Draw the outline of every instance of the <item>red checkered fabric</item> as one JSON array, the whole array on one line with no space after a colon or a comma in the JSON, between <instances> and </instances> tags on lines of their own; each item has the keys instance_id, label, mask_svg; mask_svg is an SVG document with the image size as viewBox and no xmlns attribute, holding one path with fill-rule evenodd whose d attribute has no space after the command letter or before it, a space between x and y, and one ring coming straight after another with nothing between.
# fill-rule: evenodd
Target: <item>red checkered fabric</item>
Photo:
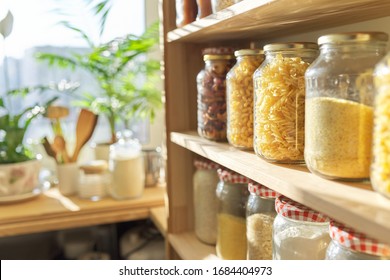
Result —
<instances>
[{"instance_id":1,"label":"red checkered fabric","mask_svg":"<svg viewBox=\"0 0 390 280\"><path fill-rule=\"evenodd\" d=\"M337 222L331 221L329 228L330 230L330 235L333 240L335 240L342 245L352 250L360 252L377 256L390 257L390 246L382 243L380 243L376 240L368 237L364 234L357 232L353 229Z\"/></svg>"},{"instance_id":2,"label":"red checkered fabric","mask_svg":"<svg viewBox=\"0 0 390 280\"><path fill-rule=\"evenodd\" d=\"M235 183L248 184L250 181L250 179L229 169L219 168L218 171L218 173L220 180L229 183Z\"/></svg>"},{"instance_id":3,"label":"red checkered fabric","mask_svg":"<svg viewBox=\"0 0 390 280\"><path fill-rule=\"evenodd\" d=\"M198 169L209 170L218 169L219 167L220 166L216 163L205 159L198 159L194 160L194 166Z\"/></svg>"},{"instance_id":4,"label":"red checkered fabric","mask_svg":"<svg viewBox=\"0 0 390 280\"><path fill-rule=\"evenodd\" d=\"M261 184L251 181L253 182L249 182L248 187L249 192L252 194L254 194L262 197L271 198L275 198L279 196L279 194L273 190L268 188Z\"/></svg>"},{"instance_id":5,"label":"red checkered fabric","mask_svg":"<svg viewBox=\"0 0 390 280\"><path fill-rule=\"evenodd\" d=\"M303 205L288 198L284 196L277 197L275 202L275 206L277 213L289 218L296 220L310 222L317 222L321 223L330 221L329 217Z\"/></svg>"}]
</instances>

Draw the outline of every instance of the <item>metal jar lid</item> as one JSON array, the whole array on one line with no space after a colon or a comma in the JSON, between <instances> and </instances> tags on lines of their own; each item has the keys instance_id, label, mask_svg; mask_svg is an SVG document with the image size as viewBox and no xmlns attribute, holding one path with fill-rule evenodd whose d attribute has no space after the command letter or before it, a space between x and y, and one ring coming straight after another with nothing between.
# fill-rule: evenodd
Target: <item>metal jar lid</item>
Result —
<instances>
[{"instance_id":1,"label":"metal jar lid","mask_svg":"<svg viewBox=\"0 0 390 280\"><path fill-rule=\"evenodd\" d=\"M318 46L317 43L313 42L287 42L285 43L273 43L265 45L263 49L267 52L268 51L274 51L293 50L308 50L306 49L313 50L318 50Z\"/></svg>"},{"instance_id":2,"label":"metal jar lid","mask_svg":"<svg viewBox=\"0 0 390 280\"><path fill-rule=\"evenodd\" d=\"M336 43L359 42L387 42L388 40L388 34L387 34L383 32L347 32L345 33L340 33L330 34L319 37L318 42L319 45L321 45L329 43Z\"/></svg>"},{"instance_id":3,"label":"metal jar lid","mask_svg":"<svg viewBox=\"0 0 390 280\"><path fill-rule=\"evenodd\" d=\"M236 57L241 56L253 56L264 55L264 51L260 49L242 49L234 52L234 54Z\"/></svg>"},{"instance_id":4,"label":"metal jar lid","mask_svg":"<svg viewBox=\"0 0 390 280\"><path fill-rule=\"evenodd\" d=\"M204 55L203 57L204 61L211 60L230 60L235 58L234 55L218 55L212 54L214 55Z\"/></svg>"}]
</instances>

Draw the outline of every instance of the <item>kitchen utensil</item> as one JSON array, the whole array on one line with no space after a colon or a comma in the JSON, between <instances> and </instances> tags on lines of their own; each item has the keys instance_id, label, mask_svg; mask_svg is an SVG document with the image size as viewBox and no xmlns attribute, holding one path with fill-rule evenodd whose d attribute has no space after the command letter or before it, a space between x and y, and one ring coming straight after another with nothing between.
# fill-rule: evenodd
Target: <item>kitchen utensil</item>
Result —
<instances>
[{"instance_id":1,"label":"kitchen utensil","mask_svg":"<svg viewBox=\"0 0 390 280\"><path fill-rule=\"evenodd\" d=\"M80 112L77 123L76 128L76 144L74 152L72 157L71 160L73 162L77 161L78 156L81 149L88 141L91 137L96 126L98 118L99 117L92 112L86 109L82 109Z\"/></svg>"},{"instance_id":2,"label":"kitchen utensil","mask_svg":"<svg viewBox=\"0 0 390 280\"><path fill-rule=\"evenodd\" d=\"M67 107L59 106L49 106L46 113L46 117L50 119L54 134L62 136L63 134L60 119L67 117L69 114L69 110Z\"/></svg>"},{"instance_id":3,"label":"kitchen utensil","mask_svg":"<svg viewBox=\"0 0 390 280\"><path fill-rule=\"evenodd\" d=\"M49 156L55 159L56 161L57 153L53 150L52 146L48 140L47 137L45 137L42 139L42 143L45 150L48 156Z\"/></svg>"},{"instance_id":4,"label":"kitchen utensil","mask_svg":"<svg viewBox=\"0 0 390 280\"><path fill-rule=\"evenodd\" d=\"M54 139L53 146L52 146L57 155L60 155L64 163L69 163L70 161L66 148L66 144L65 140L62 136L58 135L56 135Z\"/></svg>"}]
</instances>

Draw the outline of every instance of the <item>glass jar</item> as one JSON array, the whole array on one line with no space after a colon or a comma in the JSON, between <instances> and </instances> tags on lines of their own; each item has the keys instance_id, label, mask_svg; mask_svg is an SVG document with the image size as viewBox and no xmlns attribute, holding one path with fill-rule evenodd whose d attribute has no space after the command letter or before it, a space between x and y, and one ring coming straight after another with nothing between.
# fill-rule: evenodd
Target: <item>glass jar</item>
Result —
<instances>
[{"instance_id":1,"label":"glass jar","mask_svg":"<svg viewBox=\"0 0 390 280\"><path fill-rule=\"evenodd\" d=\"M337 222L331 220L330 225L330 233L332 240L327 249L326 254L326 259L329 260L390 260L390 246L379 242L376 240L368 237L364 234L357 232L351 228Z\"/></svg>"},{"instance_id":2,"label":"glass jar","mask_svg":"<svg viewBox=\"0 0 390 280\"><path fill-rule=\"evenodd\" d=\"M241 0L213 0L211 1L212 9L213 13L215 13L224 9L225 9L234 4L237 2L243 1Z\"/></svg>"},{"instance_id":3,"label":"glass jar","mask_svg":"<svg viewBox=\"0 0 390 280\"><path fill-rule=\"evenodd\" d=\"M83 199L87 199L95 201L99 200L106 196L107 190L110 183L110 176L108 170L107 162L103 160L95 160L84 164L79 167L81 171L80 174L78 189L78 196Z\"/></svg>"},{"instance_id":4,"label":"glass jar","mask_svg":"<svg viewBox=\"0 0 390 280\"><path fill-rule=\"evenodd\" d=\"M196 159L194 163L196 170L193 176L194 215L195 221L195 233L199 240L208 244L215 245L217 236L217 206L216 187L219 181L217 170L219 165L205 159Z\"/></svg>"},{"instance_id":5,"label":"glass jar","mask_svg":"<svg viewBox=\"0 0 390 280\"><path fill-rule=\"evenodd\" d=\"M204 50L205 69L199 72L197 76L197 88L198 92L197 103L198 108L197 112L198 126L198 132L200 136L210 140L219 141L226 141L226 75L233 65L234 63L234 57L232 54L233 50L230 48L212 48Z\"/></svg>"},{"instance_id":6,"label":"glass jar","mask_svg":"<svg viewBox=\"0 0 390 280\"><path fill-rule=\"evenodd\" d=\"M278 214L274 220L273 231L273 260L321 260L325 259L325 252L330 241L329 230L329 218L322 214L294 201L291 200L284 196L277 197L275 203L276 210Z\"/></svg>"},{"instance_id":7,"label":"glass jar","mask_svg":"<svg viewBox=\"0 0 390 280\"><path fill-rule=\"evenodd\" d=\"M211 1L212 0L197 0L198 12L197 19L200 19L205 17L211 14L212 14Z\"/></svg>"},{"instance_id":8,"label":"glass jar","mask_svg":"<svg viewBox=\"0 0 390 280\"><path fill-rule=\"evenodd\" d=\"M249 193L248 192L248 187L249 179L232 171L225 169L218 169L218 173L220 180L217 186L218 209L217 220L217 242L216 247L217 255L220 259L235 260L245 260L247 254L246 250L247 246L246 233L246 206Z\"/></svg>"},{"instance_id":9,"label":"glass jar","mask_svg":"<svg viewBox=\"0 0 390 280\"><path fill-rule=\"evenodd\" d=\"M197 9L197 5L196 0L176 0L176 26L179 28L194 21L196 18L198 12Z\"/></svg>"},{"instance_id":10,"label":"glass jar","mask_svg":"<svg viewBox=\"0 0 390 280\"><path fill-rule=\"evenodd\" d=\"M390 151L388 142L390 133L390 52L376 65L374 73L374 82L376 93L374 111L373 155L373 159L371 167L371 182L375 190L389 198L390 198L390 164L389 160L390 156Z\"/></svg>"},{"instance_id":11,"label":"glass jar","mask_svg":"<svg viewBox=\"0 0 390 280\"><path fill-rule=\"evenodd\" d=\"M318 52L317 44L306 42L301 43L277 43L264 46L265 60L253 75L255 100L254 113L254 148L257 155L266 160L271 162L288 163L304 163L304 123L305 101L305 91L304 74L307 68L316 57Z\"/></svg>"},{"instance_id":12,"label":"glass jar","mask_svg":"<svg viewBox=\"0 0 390 280\"><path fill-rule=\"evenodd\" d=\"M260 184L251 181L248 185L248 189L250 194L248 200L246 213L247 243L247 260L272 260L272 231L274 219L276 215L275 204L275 199L278 193Z\"/></svg>"},{"instance_id":13,"label":"glass jar","mask_svg":"<svg viewBox=\"0 0 390 280\"><path fill-rule=\"evenodd\" d=\"M132 133L129 131L125 131L121 139L119 139L117 143L110 146L110 154L109 167L112 177L111 187L110 192L112 197L116 199L128 199L140 197L143 193L145 184L145 169L141 147L139 140L131 138Z\"/></svg>"},{"instance_id":14,"label":"glass jar","mask_svg":"<svg viewBox=\"0 0 390 280\"><path fill-rule=\"evenodd\" d=\"M244 149L253 149L253 81L252 77L254 72L260 65L264 59L263 50L246 49L245 49L234 52L237 59L237 62L232 69L228 72L226 80L227 108L227 138L230 144L236 147Z\"/></svg>"},{"instance_id":15,"label":"glass jar","mask_svg":"<svg viewBox=\"0 0 390 280\"><path fill-rule=\"evenodd\" d=\"M372 148L373 112L373 83L372 74L374 66L384 56L388 37L385 33L377 32L358 32L354 33L344 33L321 36L318 40L320 47L320 55L307 70L305 77L306 84L305 139L305 161L310 171L316 174L329 179L356 180L361 180L369 178Z\"/></svg>"}]
</instances>

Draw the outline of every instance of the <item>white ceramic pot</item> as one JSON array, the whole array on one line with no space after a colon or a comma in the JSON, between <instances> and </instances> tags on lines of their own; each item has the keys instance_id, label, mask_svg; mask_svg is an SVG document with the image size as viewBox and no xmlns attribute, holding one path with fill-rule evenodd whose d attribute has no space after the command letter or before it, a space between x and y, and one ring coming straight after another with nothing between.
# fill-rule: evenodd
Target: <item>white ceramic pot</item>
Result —
<instances>
[{"instance_id":1,"label":"white ceramic pot","mask_svg":"<svg viewBox=\"0 0 390 280\"><path fill-rule=\"evenodd\" d=\"M9 197L27 194L32 193L39 188L39 174L41 166L39 160L34 159L28 161L17 163L4 164L0 164L0 197Z\"/></svg>"},{"instance_id":2,"label":"white ceramic pot","mask_svg":"<svg viewBox=\"0 0 390 280\"><path fill-rule=\"evenodd\" d=\"M64 195L71 195L76 194L79 182L79 171L78 164L76 163L66 163L64 164L59 164L57 165L57 169L58 187L60 192Z\"/></svg>"}]
</instances>

